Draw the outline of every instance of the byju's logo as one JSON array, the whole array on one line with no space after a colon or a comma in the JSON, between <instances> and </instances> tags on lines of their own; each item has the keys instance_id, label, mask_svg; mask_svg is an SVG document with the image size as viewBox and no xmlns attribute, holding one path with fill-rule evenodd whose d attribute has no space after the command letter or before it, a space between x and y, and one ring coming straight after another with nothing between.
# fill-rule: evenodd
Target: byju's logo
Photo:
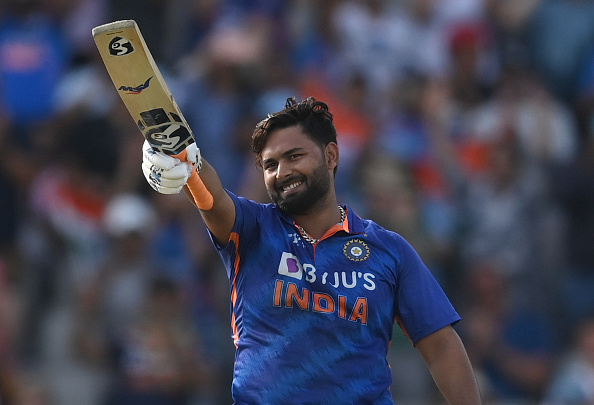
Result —
<instances>
[{"instance_id":1,"label":"byju's logo","mask_svg":"<svg viewBox=\"0 0 594 405\"><path fill-rule=\"evenodd\" d=\"M283 252L280 262L278 270L279 274L295 278L301 280L303 277L303 268L297 257L287 252Z\"/></svg>"}]
</instances>

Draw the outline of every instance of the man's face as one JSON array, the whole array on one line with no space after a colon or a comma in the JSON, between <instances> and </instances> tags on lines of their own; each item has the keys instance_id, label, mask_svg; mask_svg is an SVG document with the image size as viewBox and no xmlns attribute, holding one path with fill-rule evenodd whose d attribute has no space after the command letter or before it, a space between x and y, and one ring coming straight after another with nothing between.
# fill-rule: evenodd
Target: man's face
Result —
<instances>
[{"instance_id":1,"label":"man's face","mask_svg":"<svg viewBox=\"0 0 594 405\"><path fill-rule=\"evenodd\" d=\"M307 213L331 190L333 178L332 171L335 163L328 163L326 152L306 135L302 131L300 125L274 131L270 136L261 154L261 159L266 189L271 200L285 212L291 215L302 215Z\"/></svg>"}]
</instances>

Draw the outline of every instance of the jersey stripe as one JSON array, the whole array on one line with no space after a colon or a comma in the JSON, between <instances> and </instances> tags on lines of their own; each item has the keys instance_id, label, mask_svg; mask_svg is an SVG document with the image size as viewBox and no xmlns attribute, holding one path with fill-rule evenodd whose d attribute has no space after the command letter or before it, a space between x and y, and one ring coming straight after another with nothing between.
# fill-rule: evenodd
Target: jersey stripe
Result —
<instances>
[{"instance_id":1,"label":"jersey stripe","mask_svg":"<svg viewBox=\"0 0 594 405\"><path fill-rule=\"evenodd\" d=\"M234 243L235 249L234 271L234 275L232 283L231 300L232 309L231 322L232 329L233 333L233 340L236 347L237 347L239 339L239 334L235 316L235 308L237 297L237 279L240 267L239 241L239 237L238 233L234 232L230 236L229 241Z\"/></svg>"}]
</instances>

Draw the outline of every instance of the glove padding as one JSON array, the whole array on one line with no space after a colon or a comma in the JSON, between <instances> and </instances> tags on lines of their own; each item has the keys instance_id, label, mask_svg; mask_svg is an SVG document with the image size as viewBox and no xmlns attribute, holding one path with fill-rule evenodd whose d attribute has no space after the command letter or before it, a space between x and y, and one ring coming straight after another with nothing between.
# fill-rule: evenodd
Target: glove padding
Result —
<instances>
[{"instance_id":1,"label":"glove padding","mask_svg":"<svg viewBox=\"0 0 594 405\"><path fill-rule=\"evenodd\" d=\"M164 194L177 194L182 190L194 170L194 164L197 162L201 163L199 150L195 143L186 148L186 156L187 162L183 162L179 159L154 150L145 139L143 146L143 154L142 171L149 185L158 192Z\"/></svg>"}]
</instances>

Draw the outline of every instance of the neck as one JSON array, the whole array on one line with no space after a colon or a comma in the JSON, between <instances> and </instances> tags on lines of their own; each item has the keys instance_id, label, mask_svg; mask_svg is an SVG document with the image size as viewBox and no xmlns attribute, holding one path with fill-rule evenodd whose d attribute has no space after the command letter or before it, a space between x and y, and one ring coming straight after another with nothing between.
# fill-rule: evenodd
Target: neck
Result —
<instances>
[{"instance_id":1,"label":"neck","mask_svg":"<svg viewBox=\"0 0 594 405\"><path fill-rule=\"evenodd\" d=\"M341 218L341 213L336 200L331 203L326 204L322 207L318 207L307 214L301 215L293 216L294 221L299 225L313 238L318 239L322 237L331 227L340 222Z\"/></svg>"}]
</instances>

